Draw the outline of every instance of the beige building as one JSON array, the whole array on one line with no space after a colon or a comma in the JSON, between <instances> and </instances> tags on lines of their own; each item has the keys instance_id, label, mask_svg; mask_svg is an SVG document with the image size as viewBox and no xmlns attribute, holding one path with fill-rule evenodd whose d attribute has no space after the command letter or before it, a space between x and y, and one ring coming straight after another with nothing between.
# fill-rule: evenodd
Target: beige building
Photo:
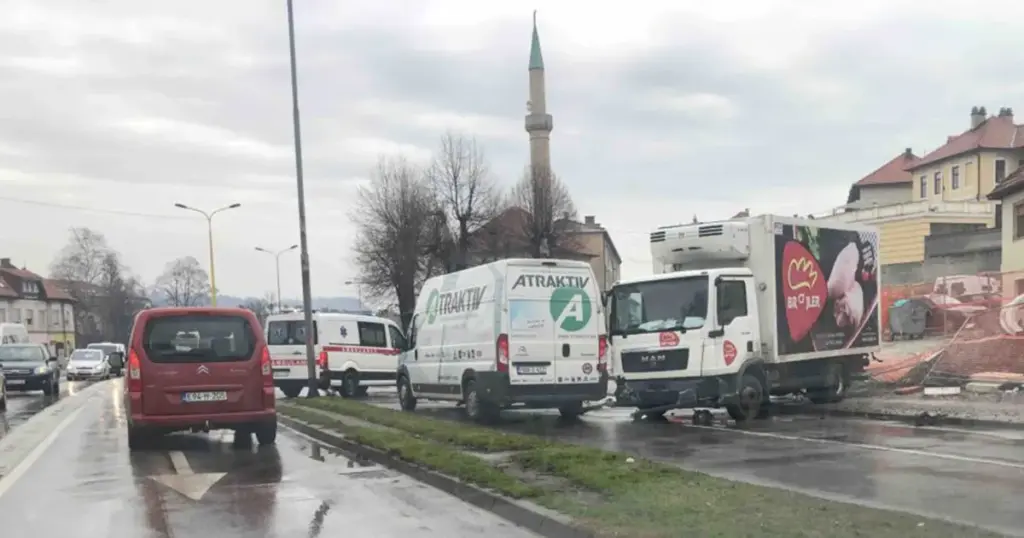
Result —
<instances>
[{"instance_id":1,"label":"beige building","mask_svg":"<svg viewBox=\"0 0 1024 538\"><path fill-rule=\"evenodd\" d=\"M1002 257L1000 270L1003 274L1002 288L1005 295L1015 296L1024 294L1024 167L1018 166L1017 170L998 185L989 193L988 198L1000 203L1001 237Z\"/></svg>"},{"instance_id":2,"label":"beige building","mask_svg":"<svg viewBox=\"0 0 1024 538\"><path fill-rule=\"evenodd\" d=\"M24 268L19 268L11 263L10 258L1 258L0 263L0 323L17 323L25 326L32 342L46 345L54 355L64 356L75 347L75 332L74 299L56 283Z\"/></svg>"},{"instance_id":3,"label":"beige building","mask_svg":"<svg viewBox=\"0 0 1024 538\"><path fill-rule=\"evenodd\" d=\"M847 204L838 212L825 218L876 225L881 231L880 257L884 265L893 270L904 268L909 273L920 267L926 256L926 237L947 234L966 233L998 225L997 202L989 199L987 195L1024 163L1024 126L1015 124L1012 109L1002 108L996 116L989 116L984 107L974 107L971 111L968 128L961 133L949 136L942 146L918 159L909 149L856 183L851 189Z\"/></svg>"}]
</instances>

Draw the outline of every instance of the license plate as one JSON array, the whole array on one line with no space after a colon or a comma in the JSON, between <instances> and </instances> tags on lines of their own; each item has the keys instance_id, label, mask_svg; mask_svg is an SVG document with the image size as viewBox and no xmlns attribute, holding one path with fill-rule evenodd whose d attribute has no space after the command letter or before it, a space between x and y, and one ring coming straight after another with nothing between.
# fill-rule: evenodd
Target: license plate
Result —
<instances>
[{"instance_id":1,"label":"license plate","mask_svg":"<svg viewBox=\"0 0 1024 538\"><path fill-rule=\"evenodd\" d=\"M26 381L22 379L9 379L4 382L8 385L24 385Z\"/></svg>"},{"instance_id":2,"label":"license plate","mask_svg":"<svg viewBox=\"0 0 1024 538\"><path fill-rule=\"evenodd\" d=\"M182 394L182 398L183 402L188 403L215 402L227 400L227 393L224 391L216 391L212 392L187 392Z\"/></svg>"},{"instance_id":3,"label":"license plate","mask_svg":"<svg viewBox=\"0 0 1024 538\"><path fill-rule=\"evenodd\" d=\"M274 370L273 373L273 377L276 378L286 378L290 376L290 372L287 370Z\"/></svg>"},{"instance_id":4,"label":"license plate","mask_svg":"<svg viewBox=\"0 0 1024 538\"><path fill-rule=\"evenodd\" d=\"M517 366L517 373L521 375L545 375L547 372L547 367L543 366Z\"/></svg>"}]
</instances>

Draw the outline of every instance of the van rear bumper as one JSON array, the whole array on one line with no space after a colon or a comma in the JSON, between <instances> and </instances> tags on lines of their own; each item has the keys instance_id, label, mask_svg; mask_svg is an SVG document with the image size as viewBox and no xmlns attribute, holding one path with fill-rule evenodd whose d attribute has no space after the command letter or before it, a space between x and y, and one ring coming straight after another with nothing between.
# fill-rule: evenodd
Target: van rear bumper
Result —
<instances>
[{"instance_id":1,"label":"van rear bumper","mask_svg":"<svg viewBox=\"0 0 1024 538\"><path fill-rule=\"evenodd\" d=\"M562 384L512 384L508 374L503 372L477 372L475 376L479 396L486 401L494 403L503 407L515 403L524 403L528 405L557 407L563 404L585 401L598 401L607 398L608 376L605 372L597 383Z\"/></svg>"},{"instance_id":2,"label":"van rear bumper","mask_svg":"<svg viewBox=\"0 0 1024 538\"><path fill-rule=\"evenodd\" d=\"M207 427L211 429L230 429L242 425L260 422L267 422L276 419L276 410L272 408L254 411L211 414L179 415L145 415L132 413L130 421L130 425L135 428L156 429L170 431L189 429L196 427Z\"/></svg>"}]
</instances>

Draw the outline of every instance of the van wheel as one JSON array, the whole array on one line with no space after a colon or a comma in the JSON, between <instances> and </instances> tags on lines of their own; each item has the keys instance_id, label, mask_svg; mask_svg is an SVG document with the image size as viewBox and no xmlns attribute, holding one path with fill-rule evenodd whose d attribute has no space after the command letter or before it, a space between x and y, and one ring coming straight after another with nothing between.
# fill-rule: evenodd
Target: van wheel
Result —
<instances>
[{"instance_id":1,"label":"van wheel","mask_svg":"<svg viewBox=\"0 0 1024 538\"><path fill-rule=\"evenodd\" d=\"M7 396L6 391L2 391L4 393L0 394L0 412L6 411L7 409ZM2 386L1 388L0 386L0 390L3 390ZM1 381L0 381L1 384L3 382Z\"/></svg>"},{"instance_id":2,"label":"van wheel","mask_svg":"<svg viewBox=\"0 0 1024 538\"><path fill-rule=\"evenodd\" d=\"M738 393L738 402L726 406L727 413L737 422L743 422L755 418L764 416L764 412L767 410L766 399L766 394L763 383L757 376L749 373L743 375L740 387Z\"/></svg>"},{"instance_id":3,"label":"van wheel","mask_svg":"<svg viewBox=\"0 0 1024 538\"><path fill-rule=\"evenodd\" d=\"M475 380L468 380L465 384L463 392L465 405L464 410L467 418L476 422L483 423L487 423L495 421L500 415L500 409L492 403L484 401L480 398L476 388Z\"/></svg>"},{"instance_id":4,"label":"van wheel","mask_svg":"<svg viewBox=\"0 0 1024 538\"><path fill-rule=\"evenodd\" d=\"M417 405L417 399L412 390L410 380L405 376L401 376L398 381L398 393L401 410L410 412L415 410Z\"/></svg>"},{"instance_id":5,"label":"van wheel","mask_svg":"<svg viewBox=\"0 0 1024 538\"><path fill-rule=\"evenodd\" d=\"M43 394L48 396L53 395L59 393L57 389L57 385L55 381L51 378L50 382L43 386L42 390Z\"/></svg>"},{"instance_id":6,"label":"van wheel","mask_svg":"<svg viewBox=\"0 0 1024 538\"><path fill-rule=\"evenodd\" d=\"M843 364L838 361L833 361L828 366L824 377L827 383L826 387L813 389L807 391L807 396L812 402L816 404L837 403L843 400L848 389L849 381L849 377Z\"/></svg>"},{"instance_id":7,"label":"van wheel","mask_svg":"<svg viewBox=\"0 0 1024 538\"><path fill-rule=\"evenodd\" d=\"M343 373L341 389L339 391L342 397L350 398L356 396L359 389L359 379L358 372L351 369Z\"/></svg>"},{"instance_id":8,"label":"van wheel","mask_svg":"<svg viewBox=\"0 0 1024 538\"><path fill-rule=\"evenodd\" d=\"M571 402L573 403L565 404L559 407L560 416L564 419L569 420L576 419L584 413L583 406L583 402Z\"/></svg>"},{"instance_id":9,"label":"van wheel","mask_svg":"<svg viewBox=\"0 0 1024 538\"><path fill-rule=\"evenodd\" d=\"M259 423L254 425L252 429L260 445L271 445L276 442L277 430L277 421L276 418L269 421Z\"/></svg>"},{"instance_id":10,"label":"van wheel","mask_svg":"<svg viewBox=\"0 0 1024 538\"><path fill-rule=\"evenodd\" d=\"M357 390L356 391L356 395L359 397L365 397L368 395L368 391L369 387L367 386L359 386Z\"/></svg>"},{"instance_id":11,"label":"van wheel","mask_svg":"<svg viewBox=\"0 0 1024 538\"><path fill-rule=\"evenodd\" d=\"M300 385L287 385L280 387L284 395L288 398L295 398L299 396L303 387Z\"/></svg>"},{"instance_id":12,"label":"van wheel","mask_svg":"<svg viewBox=\"0 0 1024 538\"><path fill-rule=\"evenodd\" d=\"M139 450L145 448L146 443L149 439L149 437L143 430L129 425L127 430L128 444L129 450Z\"/></svg>"}]
</instances>

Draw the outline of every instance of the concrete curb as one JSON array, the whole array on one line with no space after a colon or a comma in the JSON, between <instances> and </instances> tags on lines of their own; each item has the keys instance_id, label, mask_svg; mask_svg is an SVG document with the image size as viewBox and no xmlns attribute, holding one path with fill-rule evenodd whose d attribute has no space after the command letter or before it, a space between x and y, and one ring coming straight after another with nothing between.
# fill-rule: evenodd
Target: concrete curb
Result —
<instances>
[{"instance_id":1,"label":"concrete curb","mask_svg":"<svg viewBox=\"0 0 1024 538\"><path fill-rule=\"evenodd\" d=\"M497 494L410 462L405 461L377 449L360 444L345 438L339 433L324 430L278 412L278 419L281 424L311 438L394 470L451 495L463 501L490 512L516 525L530 530L548 538L593 538L595 534L533 508L524 503Z\"/></svg>"},{"instance_id":2,"label":"concrete curb","mask_svg":"<svg viewBox=\"0 0 1024 538\"><path fill-rule=\"evenodd\" d=\"M1024 423L1017 423L1005 421L961 417L945 415L940 413L936 414L922 410L918 412L910 411L903 412L869 411L838 409L824 409L819 407L802 412L795 412L799 414L820 414L828 416L843 417L865 418L875 420L891 420L908 423L917 426L953 426L976 427L1015 431L1024 430ZM930 418L926 419L922 418L926 412Z\"/></svg>"}]
</instances>

